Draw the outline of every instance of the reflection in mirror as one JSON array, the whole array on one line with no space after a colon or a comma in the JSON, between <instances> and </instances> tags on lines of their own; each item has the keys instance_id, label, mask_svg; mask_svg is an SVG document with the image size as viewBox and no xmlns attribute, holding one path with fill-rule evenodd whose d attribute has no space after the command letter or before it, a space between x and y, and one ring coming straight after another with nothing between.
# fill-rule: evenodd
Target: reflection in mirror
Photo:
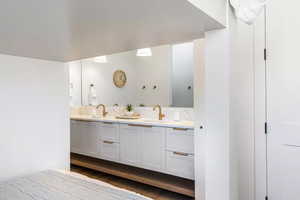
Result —
<instances>
[{"instance_id":1,"label":"reflection in mirror","mask_svg":"<svg viewBox=\"0 0 300 200\"><path fill-rule=\"evenodd\" d=\"M193 71L194 65L193 52L193 43L185 43L181 44L173 45L172 50L172 79L171 77L172 83L172 107L193 107Z\"/></svg>"},{"instance_id":2,"label":"reflection in mirror","mask_svg":"<svg viewBox=\"0 0 300 200\"><path fill-rule=\"evenodd\" d=\"M147 55L144 48L142 53L137 50L125 52L77 61L69 62L70 70L70 85L72 85L72 93L70 93L71 105L75 106L86 105L96 105L100 103L110 106L117 104L123 106L129 104L136 106L152 106L158 104L165 107L193 107L193 43L184 43L182 44L158 46L147 49Z\"/></svg>"}]
</instances>

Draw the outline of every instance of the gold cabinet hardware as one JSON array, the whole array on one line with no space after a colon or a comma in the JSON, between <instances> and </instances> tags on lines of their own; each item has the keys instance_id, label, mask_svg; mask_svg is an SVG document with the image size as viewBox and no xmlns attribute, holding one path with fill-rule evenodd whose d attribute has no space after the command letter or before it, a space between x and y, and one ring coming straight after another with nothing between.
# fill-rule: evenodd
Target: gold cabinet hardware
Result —
<instances>
[{"instance_id":1,"label":"gold cabinet hardware","mask_svg":"<svg viewBox=\"0 0 300 200\"><path fill-rule=\"evenodd\" d=\"M187 153L177 152L173 152L173 154L183 156L189 156L189 154Z\"/></svg>"},{"instance_id":2,"label":"gold cabinet hardware","mask_svg":"<svg viewBox=\"0 0 300 200\"><path fill-rule=\"evenodd\" d=\"M184 131L190 130L187 128L173 128L173 130Z\"/></svg>"},{"instance_id":3,"label":"gold cabinet hardware","mask_svg":"<svg viewBox=\"0 0 300 200\"><path fill-rule=\"evenodd\" d=\"M108 144L114 144L114 142L110 141L103 141L103 143Z\"/></svg>"},{"instance_id":4,"label":"gold cabinet hardware","mask_svg":"<svg viewBox=\"0 0 300 200\"><path fill-rule=\"evenodd\" d=\"M137 127L143 127L148 128L152 128L152 126L151 125L147 125L133 124L128 124L128 126Z\"/></svg>"}]
</instances>

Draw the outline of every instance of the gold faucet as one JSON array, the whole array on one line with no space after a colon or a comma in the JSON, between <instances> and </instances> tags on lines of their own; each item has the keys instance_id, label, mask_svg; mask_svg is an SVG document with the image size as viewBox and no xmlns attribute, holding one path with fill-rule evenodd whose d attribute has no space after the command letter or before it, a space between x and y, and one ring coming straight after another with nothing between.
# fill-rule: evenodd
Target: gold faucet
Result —
<instances>
[{"instance_id":1,"label":"gold faucet","mask_svg":"<svg viewBox=\"0 0 300 200\"><path fill-rule=\"evenodd\" d=\"M162 119L166 116L163 114L162 115L162 110L160 105L157 105L153 107L153 111L155 111L157 107L159 110L159 120L164 120Z\"/></svg>"},{"instance_id":2,"label":"gold faucet","mask_svg":"<svg viewBox=\"0 0 300 200\"><path fill-rule=\"evenodd\" d=\"M106 113L106 108L104 104L100 104L95 108L98 109L101 107L103 108L102 111L102 116L105 117L108 113L107 111Z\"/></svg>"}]
</instances>

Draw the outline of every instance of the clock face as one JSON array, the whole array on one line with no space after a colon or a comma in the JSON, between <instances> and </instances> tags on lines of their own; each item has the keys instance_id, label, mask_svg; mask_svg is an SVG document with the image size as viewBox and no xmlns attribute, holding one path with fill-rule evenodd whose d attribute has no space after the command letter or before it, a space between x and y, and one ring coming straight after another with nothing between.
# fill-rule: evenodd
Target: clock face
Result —
<instances>
[{"instance_id":1,"label":"clock face","mask_svg":"<svg viewBox=\"0 0 300 200\"><path fill-rule=\"evenodd\" d=\"M113 81L116 87L120 88L124 87L127 81L126 75L124 71L120 70L118 70L114 72L113 77Z\"/></svg>"}]
</instances>

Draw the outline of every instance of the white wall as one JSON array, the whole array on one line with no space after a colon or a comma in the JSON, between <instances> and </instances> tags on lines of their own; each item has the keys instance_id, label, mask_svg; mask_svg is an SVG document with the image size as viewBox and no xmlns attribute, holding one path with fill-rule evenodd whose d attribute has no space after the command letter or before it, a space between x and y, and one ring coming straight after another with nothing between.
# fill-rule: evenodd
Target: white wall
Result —
<instances>
[{"instance_id":1,"label":"white wall","mask_svg":"<svg viewBox=\"0 0 300 200\"><path fill-rule=\"evenodd\" d=\"M205 105L205 111L207 123L205 133L208 136L205 138L207 153L205 167L205 179L206 199L211 200L219 199L244 200L264 199L266 192L265 172L264 159L266 159L264 149L265 140L264 127L264 89L263 84L265 76L263 55L264 47L264 21L263 14L259 17L254 25L249 26L237 20L229 9L228 21L228 25L227 29L208 32L205 36L205 73L206 79L205 84L205 94L206 100ZM242 5L249 5L252 0L241 0Z\"/></svg>"},{"instance_id":2,"label":"white wall","mask_svg":"<svg viewBox=\"0 0 300 200\"><path fill-rule=\"evenodd\" d=\"M17 176L37 171L51 168L60 169L67 169L69 165L69 107L68 84L68 69L63 63L3 55L0 55L0 103L0 108L1 112L0 119L0 181Z\"/></svg>"},{"instance_id":3,"label":"white wall","mask_svg":"<svg viewBox=\"0 0 300 200\"><path fill-rule=\"evenodd\" d=\"M205 39L198 39L193 42L194 52L194 70L193 70L195 74L194 79L194 111L195 135L194 139L195 149L195 180L195 195L197 200L205 199L206 193L206 185L205 187L206 179L205 181L206 173L205 175L206 169L206 159L204 159L206 154L206 141L205 116ZM200 127L204 127L201 129Z\"/></svg>"},{"instance_id":4,"label":"white wall","mask_svg":"<svg viewBox=\"0 0 300 200\"><path fill-rule=\"evenodd\" d=\"M265 158L264 147L259 151L256 150L256 145L261 146L265 143L264 124L264 99L260 98L264 96L264 88L263 84L257 86L257 83L263 83L265 77L264 58L263 54L265 46L264 35L264 17L262 13L256 21L254 25L247 25L235 18L231 11L229 17L230 47L231 54L230 57L231 61L230 74L230 108L231 166L231 185L232 199L252 200L256 199L256 193L258 194L257 199L262 199L266 196L265 186L265 179L266 175L263 171L265 168L261 171L257 167L263 163ZM245 6L249 6L253 0L242 0L241 4ZM254 160L259 157L259 160ZM258 184L256 185L256 180Z\"/></svg>"},{"instance_id":5,"label":"white wall","mask_svg":"<svg viewBox=\"0 0 300 200\"><path fill-rule=\"evenodd\" d=\"M226 14L227 1L225 0L187 0L191 3L200 9L208 15L212 17L218 21L220 23L225 26L226 24L226 18L227 12Z\"/></svg>"},{"instance_id":6,"label":"white wall","mask_svg":"<svg viewBox=\"0 0 300 200\"><path fill-rule=\"evenodd\" d=\"M230 112L231 152L231 168L232 182L233 186L232 191L235 199L253 200L254 196L254 65L253 54L254 48L253 37L254 31L253 27L236 20L233 16L230 16L229 21L229 29L231 38L231 58L230 101Z\"/></svg>"},{"instance_id":7,"label":"white wall","mask_svg":"<svg viewBox=\"0 0 300 200\"><path fill-rule=\"evenodd\" d=\"M205 159L205 200L232 200L230 197L230 167L229 138L230 134L229 129L229 74L230 67L229 48L229 34L226 28L225 30L210 31L205 34L205 79L204 83L205 111L205 119L204 123L206 152ZM197 196L197 200L202 198Z\"/></svg>"}]
</instances>

